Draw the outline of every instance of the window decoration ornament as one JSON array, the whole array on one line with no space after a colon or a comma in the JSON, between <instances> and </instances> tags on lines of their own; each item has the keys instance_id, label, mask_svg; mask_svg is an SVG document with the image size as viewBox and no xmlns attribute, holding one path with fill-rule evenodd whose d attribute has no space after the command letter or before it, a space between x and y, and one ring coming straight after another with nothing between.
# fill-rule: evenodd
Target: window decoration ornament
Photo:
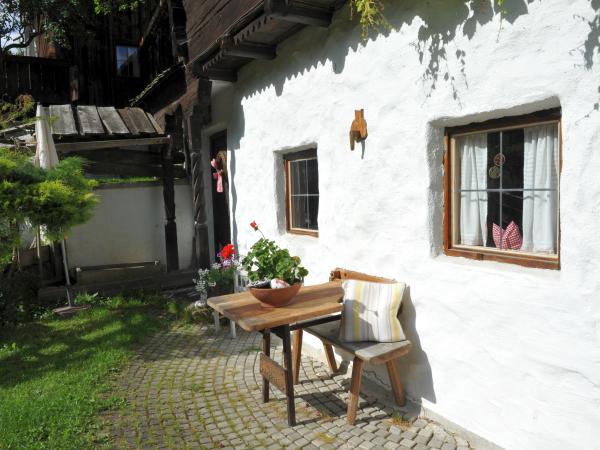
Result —
<instances>
[{"instance_id":1,"label":"window decoration ornament","mask_svg":"<svg viewBox=\"0 0 600 450\"><path fill-rule=\"evenodd\" d=\"M359 110L355 110L355 117L351 125L350 136L350 147L353 152L356 142L361 142L365 140L368 136L367 127L367 123L364 117L364 108Z\"/></svg>"},{"instance_id":2,"label":"window decoration ornament","mask_svg":"<svg viewBox=\"0 0 600 450\"><path fill-rule=\"evenodd\" d=\"M522 245L522 237L518 225L512 220L504 230L500 226L493 222L493 237L494 243L497 248L515 250L519 250Z\"/></svg>"},{"instance_id":3,"label":"window decoration ornament","mask_svg":"<svg viewBox=\"0 0 600 450\"><path fill-rule=\"evenodd\" d=\"M494 165L498 167L499 167L503 166L506 161L506 157L504 154L500 153L499 153L494 156Z\"/></svg>"},{"instance_id":4,"label":"window decoration ornament","mask_svg":"<svg viewBox=\"0 0 600 450\"><path fill-rule=\"evenodd\" d=\"M501 171L499 166L495 165L494 165L488 170L488 174L490 178L495 180L496 179L500 178Z\"/></svg>"}]
</instances>

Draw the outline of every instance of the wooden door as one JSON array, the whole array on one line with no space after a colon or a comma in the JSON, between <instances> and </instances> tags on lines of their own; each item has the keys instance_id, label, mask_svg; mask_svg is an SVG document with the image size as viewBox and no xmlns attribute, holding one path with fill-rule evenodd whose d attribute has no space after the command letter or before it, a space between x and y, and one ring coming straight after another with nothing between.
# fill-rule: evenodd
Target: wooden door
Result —
<instances>
[{"instance_id":1,"label":"wooden door","mask_svg":"<svg viewBox=\"0 0 600 450\"><path fill-rule=\"evenodd\" d=\"M217 253L227 244L231 242L229 207L229 192L227 166L227 137L226 130L215 135L211 136L211 161L215 160L217 167L216 169L211 165L210 169L213 174L211 186L213 205L214 235L214 243L215 253ZM223 192L218 192L218 178L214 178L217 170L221 171L222 184Z\"/></svg>"}]
</instances>

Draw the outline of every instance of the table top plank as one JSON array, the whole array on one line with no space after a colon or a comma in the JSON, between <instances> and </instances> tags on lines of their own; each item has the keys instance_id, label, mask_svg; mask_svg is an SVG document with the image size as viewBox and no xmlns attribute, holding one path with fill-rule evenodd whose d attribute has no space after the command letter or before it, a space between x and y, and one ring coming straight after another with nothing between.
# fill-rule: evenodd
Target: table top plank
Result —
<instances>
[{"instance_id":1,"label":"table top plank","mask_svg":"<svg viewBox=\"0 0 600 450\"><path fill-rule=\"evenodd\" d=\"M209 298L208 305L216 311L233 321L243 329L247 331L258 331L283 325L289 325L301 321L317 318L342 311L343 290L339 280L318 285L310 286L303 286L290 304L278 308L266 307L248 292L244 292Z\"/></svg>"}]
</instances>

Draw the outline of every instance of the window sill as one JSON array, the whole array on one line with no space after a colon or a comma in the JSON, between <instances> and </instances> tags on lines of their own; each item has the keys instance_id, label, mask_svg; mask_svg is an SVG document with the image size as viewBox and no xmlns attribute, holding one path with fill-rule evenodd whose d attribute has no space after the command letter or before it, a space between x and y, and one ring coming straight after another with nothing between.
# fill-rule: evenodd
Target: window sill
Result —
<instances>
[{"instance_id":1,"label":"window sill","mask_svg":"<svg viewBox=\"0 0 600 450\"><path fill-rule=\"evenodd\" d=\"M317 230L294 229L293 229L288 229L287 232L288 234L301 235L314 237L318 238L319 234Z\"/></svg>"},{"instance_id":2,"label":"window sill","mask_svg":"<svg viewBox=\"0 0 600 450\"><path fill-rule=\"evenodd\" d=\"M560 258L555 255L544 256L524 253L524 255L514 251L486 250L481 250L453 247L445 249L445 255L453 257L463 257L476 260L486 260L518 265L533 268L539 268L556 270L560 270Z\"/></svg>"}]
</instances>

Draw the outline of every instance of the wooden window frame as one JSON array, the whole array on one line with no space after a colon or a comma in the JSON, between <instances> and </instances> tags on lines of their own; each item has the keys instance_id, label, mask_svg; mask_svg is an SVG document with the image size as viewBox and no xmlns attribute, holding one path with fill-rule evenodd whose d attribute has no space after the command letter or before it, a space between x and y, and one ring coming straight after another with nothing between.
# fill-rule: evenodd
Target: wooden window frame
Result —
<instances>
[{"instance_id":1,"label":"wooden window frame","mask_svg":"<svg viewBox=\"0 0 600 450\"><path fill-rule=\"evenodd\" d=\"M284 155L283 158L285 178L285 198L286 222L287 232L291 234L303 235L315 237L319 236L318 230L313 230L298 228L293 228L291 225L291 185L290 166L290 162L307 159L317 159L317 148L312 148L310 149L298 151Z\"/></svg>"},{"instance_id":2,"label":"wooden window frame","mask_svg":"<svg viewBox=\"0 0 600 450\"><path fill-rule=\"evenodd\" d=\"M560 108L554 108L526 115L502 118L461 126L446 128L444 142L445 149L444 154L444 199L443 238L444 252L447 256L462 257L478 260L487 260L513 264L527 267L560 270L560 237L561 233L560 216L560 175L562 171L562 125ZM458 248L452 245L452 235L454 231L452 220L454 207L452 198L453 164L454 150L452 142L455 136L467 133L500 131L544 123L553 122L558 123L559 159L559 188L557 246L557 255L545 255L505 250L478 248Z\"/></svg>"}]
</instances>

